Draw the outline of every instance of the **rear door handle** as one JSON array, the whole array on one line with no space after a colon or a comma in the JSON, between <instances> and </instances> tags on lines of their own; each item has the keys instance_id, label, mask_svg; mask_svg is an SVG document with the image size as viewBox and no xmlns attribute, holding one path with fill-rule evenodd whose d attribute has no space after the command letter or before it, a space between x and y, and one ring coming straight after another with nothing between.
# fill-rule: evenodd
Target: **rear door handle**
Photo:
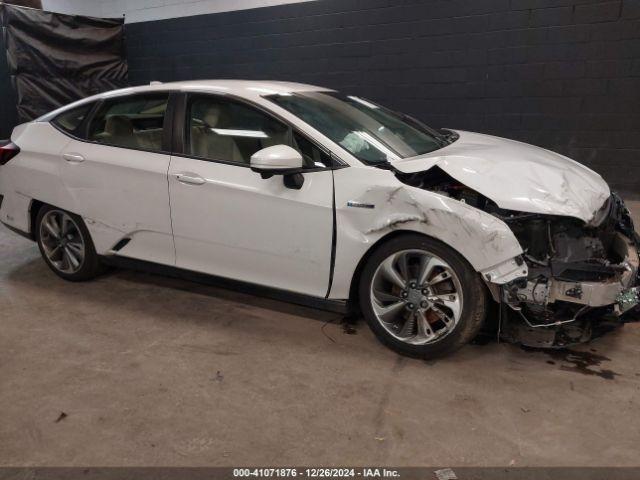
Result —
<instances>
[{"instance_id":1,"label":"rear door handle","mask_svg":"<svg viewBox=\"0 0 640 480\"><path fill-rule=\"evenodd\" d=\"M74 153L65 153L64 155L63 153L63 157L67 162L74 163L80 163L85 161L85 159L82 155Z\"/></svg>"},{"instance_id":2,"label":"rear door handle","mask_svg":"<svg viewBox=\"0 0 640 480\"><path fill-rule=\"evenodd\" d=\"M175 175L178 181L184 184L193 185L202 185L206 183L206 180L202 177L196 174L187 174L181 173Z\"/></svg>"}]
</instances>

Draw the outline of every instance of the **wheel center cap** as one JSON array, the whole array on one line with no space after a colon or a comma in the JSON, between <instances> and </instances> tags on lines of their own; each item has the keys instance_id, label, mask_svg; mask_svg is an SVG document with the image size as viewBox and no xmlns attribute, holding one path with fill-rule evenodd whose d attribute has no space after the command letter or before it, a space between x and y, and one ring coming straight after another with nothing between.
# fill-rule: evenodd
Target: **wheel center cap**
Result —
<instances>
[{"instance_id":1,"label":"wheel center cap","mask_svg":"<svg viewBox=\"0 0 640 480\"><path fill-rule=\"evenodd\" d=\"M407 301L415 305L420 305L422 301L426 300L426 297L423 296L422 291L421 289L408 289Z\"/></svg>"}]
</instances>

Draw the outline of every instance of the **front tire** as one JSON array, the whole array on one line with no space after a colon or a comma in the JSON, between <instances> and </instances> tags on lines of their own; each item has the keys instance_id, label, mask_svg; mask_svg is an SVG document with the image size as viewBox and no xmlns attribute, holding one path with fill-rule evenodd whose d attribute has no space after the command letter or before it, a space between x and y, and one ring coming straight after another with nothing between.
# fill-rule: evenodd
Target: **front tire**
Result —
<instances>
[{"instance_id":1,"label":"front tire","mask_svg":"<svg viewBox=\"0 0 640 480\"><path fill-rule=\"evenodd\" d=\"M360 279L359 290L360 305L365 319L378 339L384 344L402 355L426 359L440 357L455 351L473 339L479 331L486 315L487 296L485 288L479 276L458 252L440 242L418 234L407 234L393 239L383 244L375 250L365 265Z\"/></svg>"},{"instance_id":2,"label":"front tire","mask_svg":"<svg viewBox=\"0 0 640 480\"><path fill-rule=\"evenodd\" d=\"M36 220L35 229L39 248L43 258L51 270L57 275L65 280L77 282L93 279L102 272L102 267L89 233L81 217L61 209L46 205L39 210Z\"/></svg>"}]
</instances>

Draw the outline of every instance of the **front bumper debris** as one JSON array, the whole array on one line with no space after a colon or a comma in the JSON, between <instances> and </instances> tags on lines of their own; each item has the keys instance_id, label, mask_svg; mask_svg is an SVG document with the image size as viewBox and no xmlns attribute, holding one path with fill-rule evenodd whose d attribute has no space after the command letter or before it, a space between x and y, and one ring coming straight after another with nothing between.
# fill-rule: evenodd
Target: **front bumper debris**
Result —
<instances>
[{"instance_id":1,"label":"front bumper debris","mask_svg":"<svg viewBox=\"0 0 640 480\"><path fill-rule=\"evenodd\" d=\"M613 195L609 207L609 213L599 226L586 226L581 237L579 227L562 224L552 231L551 220L543 220L549 226L539 230L549 238L550 252L544 259L534 248L543 242L545 235L536 236L527 249L523 247L529 270L528 276L491 289L492 293L499 292L500 316L498 329L500 338L511 342L533 347L561 348L591 340L626 323L640 321L640 238L635 231L628 209L618 197Z\"/></svg>"},{"instance_id":2,"label":"front bumper debris","mask_svg":"<svg viewBox=\"0 0 640 480\"><path fill-rule=\"evenodd\" d=\"M628 294L637 284L640 267L640 258L634 241L620 233L616 236L615 251L624 261L617 266L622 272L619 282L580 282L552 281L552 286L549 298L553 301L559 300L576 303L593 307L599 307L618 303L620 299L632 294ZM621 313L628 309L617 310Z\"/></svg>"},{"instance_id":3,"label":"front bumper debris","mask_svg":"<svg viewBox=\"0 0 640 480\"><path fill-rule=\"evenodd\" d=\"M624 314L640 304L640 287L636 286L619 294L616 300L616 308L620 315L624 315Z\"/></svg>"},{"instance_id":4,"label":"front bumper debris","mask_svg":"<svg viewBox=\"0 0 640 480\"><path fill-rule=\"evenodd\" d=\"M536 304L551 304L559 301L591 307L602 307L611 305L615 306L615 314L620 315L640 302L638 301L640 278L640 257L634 241L619 233L615 239L615 253L624 259L620 264L608 266L614 271L620 271L618 278L605 281L578 281L559 278L551 278L545 282L540 282L536 279L522 280L504 289L502 301L516 309L521 302L528 302Z\"/></svg>"}]
</instances>

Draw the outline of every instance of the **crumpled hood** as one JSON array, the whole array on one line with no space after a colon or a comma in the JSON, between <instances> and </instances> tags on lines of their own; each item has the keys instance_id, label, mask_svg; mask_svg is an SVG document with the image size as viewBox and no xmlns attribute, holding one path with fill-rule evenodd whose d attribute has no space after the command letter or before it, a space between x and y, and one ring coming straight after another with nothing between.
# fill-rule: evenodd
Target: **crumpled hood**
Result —
<instances>
[{"instance_id":1,"label":"crumpled hood","mask_svg":"<svg viewBox=\"0 0 640 480\"><path fill-rule=\"evenodd\" d=\"M524 212L576 217L589 223L610 195L609 187L599 174L568 158L542 148L511 140L471 132L455 131L461 136L456 142L434 152L409 159L394 161L393 165L399 172L408 173L424 171L437 166L462 183L494 201L500 208Z\"/></svg>"}]
</instances>

